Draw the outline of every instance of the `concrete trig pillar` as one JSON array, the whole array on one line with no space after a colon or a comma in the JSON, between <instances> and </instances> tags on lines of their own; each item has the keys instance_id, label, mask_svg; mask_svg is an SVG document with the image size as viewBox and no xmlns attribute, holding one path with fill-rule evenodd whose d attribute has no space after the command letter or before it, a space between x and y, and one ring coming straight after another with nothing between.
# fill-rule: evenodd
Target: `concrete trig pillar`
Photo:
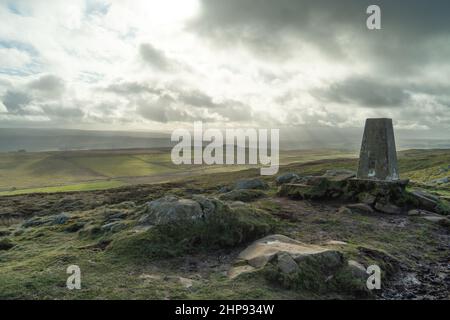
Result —
<instances>
[{"instance_id":1,"label":"concrete trig pillar","mask_svg":"<svg viewBox=\"0 0 450 320\"><path fill-rule=\"evenodd\" d=\"M396 150L392 119L382 118L377 119L366 119L364 133L361 147L357 177L359 179L381 180L388 181L394 181L399 180L399 175L398 171Z\"/></svg>"}]
</instances>

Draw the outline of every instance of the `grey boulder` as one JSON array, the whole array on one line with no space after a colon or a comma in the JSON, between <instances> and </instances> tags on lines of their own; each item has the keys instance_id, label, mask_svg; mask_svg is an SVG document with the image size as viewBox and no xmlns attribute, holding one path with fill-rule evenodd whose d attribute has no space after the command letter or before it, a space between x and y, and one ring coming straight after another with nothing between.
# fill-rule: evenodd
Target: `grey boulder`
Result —
<instances>
[{"instance_id":1,"label":"grey boulder","mask_svg":"<svg viewBox=\"0 0 450 320\"><path fill-rule=\"evenodd\" d=\"M240 180L236 183L235 188L236 190L255 189L268 189L268 184L260 179L242 179L244 180Z\"/></svg>"},{"instance_id":2,"label":"grey boulder","mask_svg":"<svg viewBox=\"0 0 450 320\"><path fill-rule=\"evenodd\" d=\"M186 199L182 199L172 196L168 196L152 201L147 204L147 213L142 216L139 220L139 224L144 225L160 225L179 222L201 219L204 217L204 213L200 204L194 200Z\"/></svg>"}]
</instances>

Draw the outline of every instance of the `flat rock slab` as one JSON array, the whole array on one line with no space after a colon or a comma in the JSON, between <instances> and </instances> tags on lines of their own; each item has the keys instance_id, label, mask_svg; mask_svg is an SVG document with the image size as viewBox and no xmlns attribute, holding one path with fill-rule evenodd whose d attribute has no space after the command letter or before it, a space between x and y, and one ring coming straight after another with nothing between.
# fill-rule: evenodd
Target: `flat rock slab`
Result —
<instances>
[{"instance_id":1,"label":"flat rock slab","mask_svg":"<svg viewBox=\"0 0 450 320\"><path fill-rule=\"evenodd\" d=\"M286 257L286 253L293 261L298 262L306 257L315 256L331 256L335 255L340 257L340 253L334 250L321 246L305 244L285 236L275 234L277 235L271 235L256 241L239 254L234 266L228 273L229 277L233 278L243 273L257 270L262 268L273 259L278 256L278 259L284 263L282 265L291 270L295 270L291 262L291 260Z\"/></svg>"}]
</instances>

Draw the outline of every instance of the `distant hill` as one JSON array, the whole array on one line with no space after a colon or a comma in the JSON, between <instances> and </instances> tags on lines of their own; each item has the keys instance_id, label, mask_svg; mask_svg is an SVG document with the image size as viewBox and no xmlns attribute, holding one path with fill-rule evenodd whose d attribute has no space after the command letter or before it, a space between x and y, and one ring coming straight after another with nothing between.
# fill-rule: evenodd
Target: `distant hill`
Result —
<instances>
[{"instance_id":1,"label":"distant hill","mask_svg":"<svg viewBox=\"0 0 450 320\"><path fill-rule=\"evenodd\" d=\"M54 129L6 128L0 128L0 152L25 151L32 152L47 151L89 150L110 149L161 148L171 147L175 144L170 141L170 133L152 132L109 131ZM280 132L280 148L287 150L312 149L344 149L358 152L360 146L362 134L362 129L353 128L339 130L320 127L322 128L283 128ZM407 149L418 148L422 149L445 148L450 148L450 139L425 138L417 138L409 133L398 130L396 134L397 149Z\"/></svg>"},{"instance_id":2,"label":"distant hill","mask_svg":"<svg viewBox=\"0 0 450 320\"><path fill-rule=\"evenodd\" d=\"M68 130L64 129L54 129L0 128L0 152L7 152L25 150L30 152L43 151L89 150L90 149L111 149L134 148L158 148L170 146L170 135L162 133L144 132L146 133L136 132L103 131Z\"/></svg>"}]
</instances>

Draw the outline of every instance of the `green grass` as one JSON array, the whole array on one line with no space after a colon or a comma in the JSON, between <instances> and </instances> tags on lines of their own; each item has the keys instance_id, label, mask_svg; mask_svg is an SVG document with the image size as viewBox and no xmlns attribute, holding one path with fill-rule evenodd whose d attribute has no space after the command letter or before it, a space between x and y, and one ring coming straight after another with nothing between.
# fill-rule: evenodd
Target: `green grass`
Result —
<instances>
[{"instance_id":1,"label":"green grass","mask_svg":"<svg viewBox=\"0 0 450 320\"><path fill-rule=\"evenodd\" d=\"M174 181L188 177L198 177L206 174L219 173L229 174L233 177L242 174L241 170L258 167L246 165L217 165L213 166L199 165L175 165L171 162L169 149L162 150L152 149L150 150L112 150L23 153L0 153L0 196L38 192L80 191L113 188L121 185L155 183L170 181ZM357 153L348 151L316 149L318 150L293 150L280 152L280 158L281 172L299 168L301 174L313 174L332 168L344 168L356 170L357 166ZM406 150L398 153L400 174L402 178L407 178L419 183L423 183L450 175L450 172L440 171L450 165L450 150ZM311 165L306 166L302 164L313 161ZM328 159L336 159L333 161L322 161Z\"/></svg>"},{"instance_id":2,"label":"green grass","mask_svg":"<svg viewBox=\"0 0 450 320\"><path fill-rule=\"evenodd\" d=\"M23 189L19 190L12 191L0 192L0 196L15 195L25 194L32 193L53 193L64 192L85 191L102 190L119 187L125 185L121 181L102 181L86 183L77 184L62 186L58 186L38 188Z\"/></svg>"},{"instance_id":3,"label":"green grass","mask_svg":"<svg viewBox=\"0 0 450 320\"><path fill-rule=\"evenodd\" d=\"M0 153L0 195L8 195L40 192L82 191L117 187L122 184L149 183L174 180L180 177L193 176L204 174L226 172L234 172L256 166L236 165L232 166L222 165L211 166L201 165L174 165L171 160L169 149L132 150L105 150L21 153ZM331 158L337 158L351 156L351 153L337 150L303 150L299 151L282 151L280 155L280 163L285 164ZM109 179L114 179L116 183L105 183Z\"/></svg>"},{"instance_id":4,"label":"green grass","mask_svg":"<svg viewBox=\"0 0 450 320\"><path fill-rule=\"evenodd\" d=\"M107 192L111 197L136 204L109 204L106 195L95 193L71 195L51 195L25 196L18 198L3 198L4 203L10 203L12 213L17 212L18 203L24 203L27 210L42 215L48 206L53 214L69 212L71 220L64 225L47 225L28 228L19 227L24 218L14 216L0 225L1 238L9 240L15 246L8 250L0 250L0 299L244 299L272 299L323 298L301 290L289 290L269 282L259 274L245 275L234 280L227 278L219 267L224 262L221 257L231 253L232 258L246 246L197 251L199 243L193 242L188 256L163 259L158 255L148 256L144 263L129 257L136 249L138 256L150 247L145 242L156 243L134 232L132 223L139 217L136 210L147 201L169 193L189 194L186 190L199 189L203 193L214 196L219 186L234 183L237 179L260 177L257 169L209 174L201 176L192 168L188 168L188 177L168 185L139 186L144 192L133 187L127 188L125 195ZM317 244L331 239L345 241L349 244L342 249L347 256L361 262L370 263L358 250L359 246L372 247L392 255L408 266L417 262L412 253L419 255L418 262L437 261L449 253L436 250L445 242L438 225L415 218L405 218L407 224L403 225L395 217L363 214L339 215L333 210L323 210L321 203L311 209L309 204L290 208L283 202L274 202L270 195L275 194L274 177L261 177L271 184L271 189L266 192L269 196L251 203L253 208L263 211L264 215L256 218L246 214L248 225L265 222L265 215L280 220L280 213L294 213L299 216L297 221L277 221L275 231L304 242ZM163 171L172 169L168 153L120 151L100 155L93 152L26 154L22 160L17 154L0 155L0 174L4 176L15 172L23 175L31 168L39 168L43 173L35 172L34 181L51 176L51 165L56 168L61 177L65 174L76 182L76 172L99 177L100 158L107 162L101 174L112 174L139 172L149 173L143 163L157 165ZM316 174L332 168L356 169L357 160L345 158L308 163L304 162L325 159L327 155L321 152L290 152L281 156L287 165L280 168L280 173L292 171L302 174ZM428 176L421 173L430 168L438 168L449 163L450 150L401 152L399 158L402 177L415 177L420 181L427 181ZM65 231L69 225L86 221L88 226L100 227L105 221L105 215L112 210L129 213L126 222L130 224L128 228L115 234L86 235ZM1 192L0 195L42 192L82 191L112 188L122 186L123 180L115 178L110 180L74 183L69 185L44 187ZM82 290L68 291L65 286L67 265L78 264L82 271ZM186 289L177 281L171 280L171 276L189 277L195 281L192 289ZM210 267L200 268L194 273L186 269L191 260L212 263ZM77 196L82 203L75 202L74 209L68 210L53 206ZM101 250L95 246L102 241L111 241L109 249ZM122 166L126 163L133 168L114 169L111 163ZM230 170L226 167L207 167L203 173L209 170ZM73 166L64 171L66 161ZM123 246L122 250L115 251L119 245ZM127 243L123 240L134 240Z\"/></svg>"}]
</instances>

